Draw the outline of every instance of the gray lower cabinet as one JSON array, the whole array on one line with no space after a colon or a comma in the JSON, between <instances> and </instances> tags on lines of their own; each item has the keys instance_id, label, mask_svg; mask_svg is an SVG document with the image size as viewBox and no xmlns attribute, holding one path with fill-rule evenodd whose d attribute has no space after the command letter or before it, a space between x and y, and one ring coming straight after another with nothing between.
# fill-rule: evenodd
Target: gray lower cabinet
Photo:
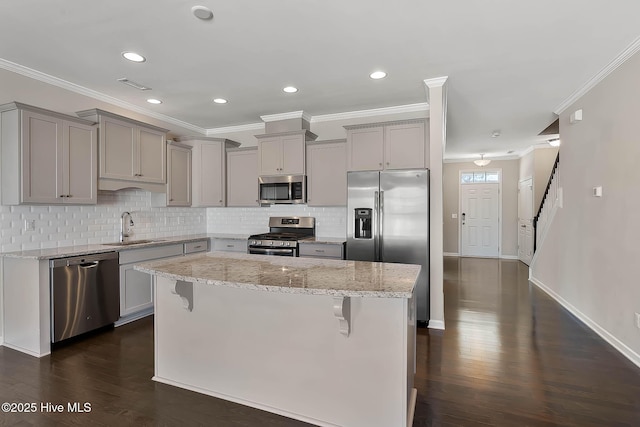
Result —
<instances>
[{"instance_id":1,"label":"gray lower cabinet","mask_svg":"<svg viewBox=\"0 0 640 427\"><path fill-rule=\"evenodd\" d=\"M216 238L212 238L212 250L215 251L241 252L246 253L247 251L247 239L232 239Z\"/></svg>"},{"instance_id":2,"label":"gray lower cabinet","mask_svg":"<svg viewBox=\"0 0 640 427\"><path fill-rule=\"evenodd\" d=\"M341 260L344 259L344 243L335 242L337 243L300 243L299 252L299 257L327 258L330 259L337 259Z\"/></svg>"},{"instance_id":3,"label":"gray lower cabinet","mask_svg":"<svg viewBox=\"0 0 640 427\"><path fill-rule=\"evenodd\" d=\"M179 256L183 254L183 244L174 244L172 245L125 250L120 252L120 319L115 324L119 326L152 314L153 312L153 288L151 275L134 270L133 266L137 263L175 256Z\"/></svg>"}]
</instances>

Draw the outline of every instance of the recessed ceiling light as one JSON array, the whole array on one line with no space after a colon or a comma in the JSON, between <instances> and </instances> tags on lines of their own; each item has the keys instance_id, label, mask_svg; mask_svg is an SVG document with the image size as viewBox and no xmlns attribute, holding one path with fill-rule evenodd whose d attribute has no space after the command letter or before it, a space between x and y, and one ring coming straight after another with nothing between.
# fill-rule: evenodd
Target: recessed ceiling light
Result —
<instances>
[{"instance_id":1,"label":"recessed ceiling light","mask_svg":"<svg viewBox=\"0 0 640 427\"><path fill-rule=\"evenodd\" d=\"M226 99L220 98L217 98L213 99L213 102L219 104L226 104L228 101Z\"/></svg>"},{"instance_id":2,"label":"recessed ceiling light","mask_svg":"<svg viewBox=\"0 0 640 427\"><path fill-rule=\"evenodd\" d=\"M195 17L202 20L209 20L213 18L213 14L212 10L204 6L202 6L198 5L191 8L191 10Z\"/></svg>"},{"instance_id":3,"label":"recessed ceiling light","mask_svg":"<svg viewBox=\"0 0 640 427\"><path fill-rule=\"evenodd\" d=\"M147 102L151 104L162 104L162 101L154 98L149 98L151 99L147 99Z\"/></svg>"},{"instance_id":4,"label":"recessed ceiling light","mask_svg":"<svg viewBox=\"0 0 640 427\"><path fill-rule=\"evenodd\" d=\"M288 87L283 88L283 91L287 93L295 93L299 90L295 87L291 86L286 86Z\"/></svg>"},{"instance_id":5,"label":"recessed ceiling light","mask_svg":"<svg viewBox=\"0 0 640 427\"><path fill-rule=\"evenodd\" d=\"M122 56L126 59L133 62L142 62L146 61L146 58L139 54L134 52L124 52L123 51Z\"/></svg>"},{"instance_id":6,"label":"recessed ceiling light","mask_svg":"<svg viewBox=\"0 0 640 427\"><path fill-rule=\"evenodd\" d=\"M375 79L381 79L386 77L387 75L387 73L383 71L375 71L370 74L370 78Z\"/></svg>"}]
</instances>

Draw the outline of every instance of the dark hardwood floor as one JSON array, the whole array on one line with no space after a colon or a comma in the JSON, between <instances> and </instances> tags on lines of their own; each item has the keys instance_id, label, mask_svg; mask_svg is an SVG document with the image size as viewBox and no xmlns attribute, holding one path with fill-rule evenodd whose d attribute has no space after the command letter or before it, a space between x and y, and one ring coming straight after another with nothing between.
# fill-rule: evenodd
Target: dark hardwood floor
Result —
<instances>
[{"instance_id":1,"label":"dark hardwood floor","mask_svg":"<svg viewBox=\"0 0 640 427\"><path fill-rule=\"evenodd\" d=\"M446 332L420 329L418 335L416 386L419 394L413 426L640 426L640 369L619 354L536 287L527 283L527 266L516 261L445 258L445 310ZM153 342L152 319L148 318L113 330L103 331L59 348L50 356L37 359L0 346L0 402L36 402L38 413L9 414L0 412L0 425L51 426L71 425L76 426L301 426L307 424L200 394L153 382ZM69 414L66 409L67 402L91 403L91 412ZM40 404L47 402L65 406L65 413L48 413L40 411Z\"/></svg>"}]
</instances>

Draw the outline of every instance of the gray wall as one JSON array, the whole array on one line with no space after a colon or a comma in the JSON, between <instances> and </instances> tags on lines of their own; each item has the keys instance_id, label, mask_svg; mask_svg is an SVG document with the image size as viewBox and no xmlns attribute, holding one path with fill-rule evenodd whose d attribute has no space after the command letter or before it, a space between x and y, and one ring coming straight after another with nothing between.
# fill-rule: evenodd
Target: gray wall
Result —
<instances>
[{"instance_id":1,"label":"gray wall","mask_svg":"<svg viewBox=\"0 0 640 427\"><path fill-rule=\"evenodd\" d=\"M519 177L519 160L508 160L498 161L494 160L486 169L502 169L502 229L501 252L503 257L517 257L517 230L518 200L517 193ZM444 164L443 180L444 192L443 206L444 210L444 253L459 254L459 171L464 170L479 170L477 166L471 162ZM451 214L458 213L458 219L452 219Z\"/></svg>"},{"instance_id":2,"label":"gray wall","mask_svg":"<svg viewBox=\"0 0 640 427\"><path fill-rule=\"evenodd\" d=\"M640 199L637 195L640 181L640 122L637 117L640 107L640 86L637 79L640 74L640 55L636 54L560 115L560 132L562 143L560 150L560 185L563 190L563 208L557 210L546 238L540 243L531 267L533 279L545 287L577 315L640 366L640 329L635 326L635 313L640 313L640 288L637 271L639 250L640 222L637 218L640 211ZM569 124L569 116L578 109L582 109L584 120L574 124ZM592 187L603 186L603 198L592 197Z\"/></svg>"}]
</instances>

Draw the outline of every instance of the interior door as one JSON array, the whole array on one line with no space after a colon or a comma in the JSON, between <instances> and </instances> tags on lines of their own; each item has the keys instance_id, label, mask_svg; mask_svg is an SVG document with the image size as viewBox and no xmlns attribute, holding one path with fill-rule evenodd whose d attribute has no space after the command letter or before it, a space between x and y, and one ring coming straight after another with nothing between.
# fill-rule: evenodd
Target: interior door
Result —
<instances>
[{"instance_id":1,"label":"interior door","mask_svg":"<svg viewBox=\"0 0 640 427\"><path fill-rule=\"evenodd\" d=\"M490 184L467 184L461 186L461 256L487 257L499 257L499 183Z\"/></svg>"},{"instance_id":2,"label":"interior door","mask_svg":"<svg viewBox=\"0 0 640 427\"><path fill-rule=\"evenodd\" d=\"M533 255L533 224L532 222L534 214L533 209L533 180L530 178L519 182L518 189L518 259L529 266Z\"/></svg>"}]
</instances>

